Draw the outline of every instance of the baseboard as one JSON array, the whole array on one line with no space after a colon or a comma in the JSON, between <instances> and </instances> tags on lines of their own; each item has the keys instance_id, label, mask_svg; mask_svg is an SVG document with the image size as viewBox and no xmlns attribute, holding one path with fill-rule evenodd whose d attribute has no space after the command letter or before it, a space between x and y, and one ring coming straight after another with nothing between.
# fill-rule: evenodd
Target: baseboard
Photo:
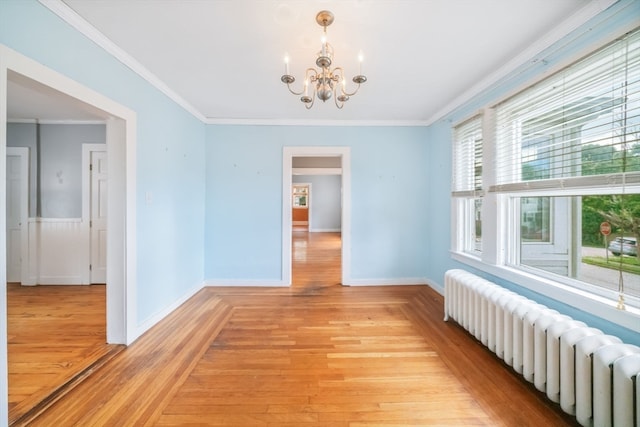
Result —
<instances>
[{"instance_id":1,"label":"baseboard","mask_svg":"<svg viewBox=\"0 0 640 427\"><path fill-rule=\"evenodd\" d=\"M443 296L444 296L444 287L437 283L431 280L427 279L426 278L427 283L425 283L438 293Z\"/></svg>"},{"instance_id":2,"label":"baseboard","mask_svg":"<svg viewBox=\"0 0 640 427\"><path fill-rule=\"evenodd\" d=\"M331 229L324 229L312 228L314 229L310 229L309 232L341 232L341 228Z\"/></svg>"},{"instance_id":3,"label":"baseboard","mask_svg":"<svg viewBox=\"0 0 640 427\"><path fill-rule=\"evenodd\" d=\"M35 284L40 285L83 285L86 284L82 282L82 276L41 276L35 280Z\"/></svg>"},{"instance_id":4,"label":"baseboard","mask_svg":"<svg viewBox=\"0 0 640 427\"><path fill-rule=\"evenodd\" d=\"M428 279L424 278L395 278L393 279L349 279L347 283L344 283L344 285L349 286L389 286L412 285L430 285Z\"/></svg>"},{"instance_id":5,"label":"baseboard","mask_svg":"<svg viewBox=\"0 0 640 427\"><path fill-rule=\"evenodd\" d=\"M134 339L135 340L175 310L193 296L204 287L204 283L200 283L192 288L180 298L172 303L168 306L152 315L136 327L136 335Z\"/></svg>"},{"instance_id":6,"label":"baseboard","mask_svg":"<svg viewBox=\"0 0 640 427\"><path fill-rule=\"evenodd\" d=\"M231 287L287 287L290 285L281 280L270 280L248 279L210 279L206 280L204 286L215 287L224 287L228 286Z\"/></svg>"}]
</instances>

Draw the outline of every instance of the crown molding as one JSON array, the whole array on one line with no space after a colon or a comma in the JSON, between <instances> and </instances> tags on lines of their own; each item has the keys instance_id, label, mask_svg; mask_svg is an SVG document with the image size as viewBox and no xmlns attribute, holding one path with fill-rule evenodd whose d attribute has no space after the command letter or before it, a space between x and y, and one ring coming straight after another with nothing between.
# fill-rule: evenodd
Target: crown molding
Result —
<instances>
[{"instance_id":1,"label":"crown molding","mask_svg":"<svg viewBox=\"0 0 640 427\"><path fill-rule=\"evenodd\" d=\"M22 119L14 119L8 118L7 123L25 124L29 124L64 125L103 125L107 124L105 120L70 120L66 119L62 120Z\"/></svg>"},{"instance_id":2,"label":"crown molding","mask_svg":"<svg viewBox=\"0 0 640 427\"><path fill-rule=\"evenodd\" d=\"M603 11L619 1L620 0L595 0L589 2L582 8L551 30L543 37L539 39L498 69L457 97L425 121L426 125L430 125L443 118L450 113L501 80L516 70L524 64L534 65L538 62L535 57L547 49Z\"/></svg>"},{"instance_id":3,"label":"crown molding","mask_svg":"<svg viewBox=\"0 0 640 427\"><path fill-rule=\"evenodd\" d=\"M220 118L208 118L204 123L212 125L242 125L265 126L324 126L365 127L424 127L428 125L427 121L417 120L331 120L287 119L242 119Z\"/></svg>"},{"instance_id":4,"label":"crown molding","mask_svg":"<svg viewBox=\"0 0 640 427\"><path fill-rule=\"evenodd\" d=\"M78 31L114 57L176 103L202 122L206 122L206 118L194 107L183 98L166 85L163 81L118 46L61 0L37 0L44 6Z\"/></svg>"}]
</instances>

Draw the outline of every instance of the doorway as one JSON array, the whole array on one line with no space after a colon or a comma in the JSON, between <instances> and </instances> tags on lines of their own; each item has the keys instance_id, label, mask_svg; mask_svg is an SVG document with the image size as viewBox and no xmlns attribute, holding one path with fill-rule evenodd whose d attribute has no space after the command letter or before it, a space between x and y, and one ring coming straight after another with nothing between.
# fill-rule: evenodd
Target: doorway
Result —
<instances>
[{"instance_id":1,"label":"doorway","mask_svg":"<svg viewBox=\"0 0 640 427\"><path fill-rule=\"evenodd\" d=\"M135 288L136 266L135 187L136 165L135 161L136 145L136 114L127 108L36 62L4 46L0 46L0 126L6 131L0 132L0 152L6 152L6 133L7 119L12 104L8 98L8 85L17 81L24 82L22 99L36 99L29 106L33 108L50 105L51 96L58 101L57 110L61 112L72 110L106 122L106 145L109 158L108 169L109 192L107 196L108 223L107 270L108 284L106 288L106 339L109 343L131 344L140 333L135 324L136 314ZM0 419L6 419L8 415L7 397L8 393L7 372L7 325L6 308L0 316L0 396L4 396L0 405ZM6 198L1 198L0 212L5 223L0 240L0 250L5 252L0 256L6 258ZM0 270L0 282L4 288L0 290L0 307L7 307L6 264ZM1 185L6 185L6 169L0 173L5 180Z\"/></svg>"},{"instance_id":2,"label":"doorway","mask_svg":"<svg viewBox=\"0 0 640 427\"><path fill-rule=\"evenodd\" d=\"M309 231L310 221L310 217L311 183L298 183L294 182L292 186L292 202L293 206L292 211L292 225L294 230L303 231Z\"/></svg>"},{"instance_id":3,"label":"doorway","mask_svg":"<svg viewBox=\"0 0 640 427\"><path fill-rule=\"evenodd\" d=\"M309 263L311 255L315 257L322 253L322 249L315 251L324 244L326 249L335 251L336 261L332 264L339 267L339 271L335 273L339 279L338 283L349 285L350 269L350 175L350 147L284 147L283 154L283 196L283 233L283 246L282 269L283 281L285 285L291 286L293 282L293 265L299 266L301 260L307 260L302 264L310 268L315 268ZM294 231L292 186L294 181L294 176L307 176L338 175L340 179L338 202L339 229L328 229L314 228L318 218L311 213L310 215L315 218L307 231ZM300 165L298 159L323 159L330 162L330 165L313 165L313 161L305 167L295 167ZM318 271L326 271L326 265L317 264ZM322 237L333 237L321 244ZM313 201L308 202L312 207Z\"/></svg>"},{"instance_id":4,"label":"doorway","mask_svg":"<svg viewBox=\"0 0 640 427\"><path fill-rule=\"evenodd\" d=\"M27 276L27 263L26 265L28 242L27 234L28 218L28 191L29 149L24 147L7 147L6 166L6 201L7 205L6 216L7 255L6 260L8 282L22 282L22 278Z\"/></svg>"}]
</instances>

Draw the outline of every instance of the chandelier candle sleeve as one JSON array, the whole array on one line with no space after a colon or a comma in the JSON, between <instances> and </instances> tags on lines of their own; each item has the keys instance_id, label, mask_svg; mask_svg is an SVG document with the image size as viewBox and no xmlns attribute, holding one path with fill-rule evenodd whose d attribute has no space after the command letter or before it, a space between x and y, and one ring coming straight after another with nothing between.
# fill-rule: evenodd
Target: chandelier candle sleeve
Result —
<instances>
[{"instance_id":1,"label":"chandelier candle sleeve","mask_svg":"<svg viewBox=\"0 0 640 427\"><path fill-rule=\"evenodd\" d=\"M352 92L347 92L344 68L338 66L331 69L334 56L333 48L327 40L327 27L333 23L334 15L329 11L319 11L316 17L316 21L323 29L323 34L321 40L321 49L316 53L315 67L306 68L303 87L300 91L293 90L291 86L296 80L294 76L290 74L288 53L285 57L285 74L281 76L281 81L286 84L289 91L293 94L300 97L301 101L308 110L313 106L316 98L325 102L332 97L337 108L341 109L348 100L358 92L361 84L366 82L367 78L362 73L363 54L361 50L358 55L359 65L359 73L351 79L357 85Z\"/></svg>"}]
</instances>

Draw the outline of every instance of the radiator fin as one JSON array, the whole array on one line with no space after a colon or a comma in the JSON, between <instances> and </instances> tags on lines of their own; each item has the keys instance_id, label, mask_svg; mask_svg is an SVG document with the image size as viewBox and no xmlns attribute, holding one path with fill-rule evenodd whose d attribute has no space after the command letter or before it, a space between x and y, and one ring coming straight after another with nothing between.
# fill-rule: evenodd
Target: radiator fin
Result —
<instances>
[{"instance_id":1,"label":"radiator fin","mask_svg":"<svg viewBox=\"0 0 640 427\"><path fill-rule=\"evenodd\" d=\"M588 427L622 427L631 426L640 427L638 397L640 393L640 347L624 343L617 337L604 334L598 330L467 271L457 269L448 271L445 275L445 286L444 319L455 321L539 390L545 393L551 401L558 403L564 412L575 416L580 425Z\"/></svg>"}]
</instances>

